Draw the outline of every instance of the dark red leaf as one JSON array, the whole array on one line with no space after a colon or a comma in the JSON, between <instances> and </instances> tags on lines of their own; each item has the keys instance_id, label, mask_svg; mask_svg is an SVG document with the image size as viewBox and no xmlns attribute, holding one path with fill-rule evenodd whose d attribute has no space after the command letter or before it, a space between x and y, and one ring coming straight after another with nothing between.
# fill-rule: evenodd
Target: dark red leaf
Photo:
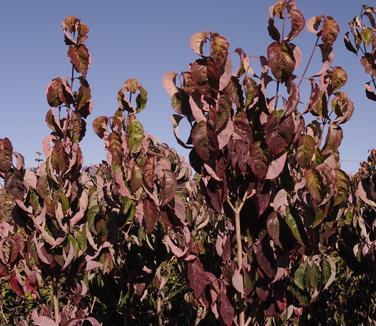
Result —
<instances>
[{"instance_id":1,"label":"dark red leaf","mask_svg":"<svg viewBox=\"0 0 376 326\"><path fill-rule=\"evenodd\" d=\"M158 218L158 214L157 207L154 202L154 201L146 197L143 201L144 223L145 221L146 226L146 230L148 234L152 233L153 231Z\"/></svg>"},{"instance_id":2,"label":"dark red leaf","mask_svg":"<svg viewBox=\"0 0 376 326\"><path fill-rule=\"evenodd\" d=\"M177 186L177 182L176 177L173 172L166 170L164 173L163 178L161 184L161 200L162 198L161 206L163 206L167 204L175 197Z\"/></svg>"}]
</instances>

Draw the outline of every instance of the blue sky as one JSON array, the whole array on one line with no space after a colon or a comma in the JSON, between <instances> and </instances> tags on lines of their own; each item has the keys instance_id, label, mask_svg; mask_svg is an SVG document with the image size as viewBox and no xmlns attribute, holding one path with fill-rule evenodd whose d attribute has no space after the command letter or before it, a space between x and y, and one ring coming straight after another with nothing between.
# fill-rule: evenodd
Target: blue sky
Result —
<instances>
[{"instance_id":1,"label":"blue sky","mask_svg":"<svg viewBox=\"0 0 376 326\"><path fill-rule=\"evenodd\" d=\"M268 8L274 1L256 0L223 1L205 0L179 1L175 0L145 1L76 1L69 0L59 1L25 1L14 0L2 2L0 14L0 32L2 44L0 54L0 111L1 115L0 138L10 137L16 150L24 155L28 166L34 166L35 152L40 151L42 139L49 133L44 121L48 105L45 98L46 86L53 77L70 75L70 68L60 24L66 15L75 15L89 25L90 31L87 45L94 59L88 75L94 101L94 110L88 121L88 130L82 145L86 164L101 162L105 157L102 141L92 132L91 123L95 116L112 114L116 108L116 93L127 78L137 77L148 91L149 103L140 118L146 130L186 155L174 139L168 115L173 113L170 104L170 99L162 85L162 74L167 71L184 71L195 56L189 46L189 36L198 31L216 31L228 38L232 50L241 46L249 56L264 54L270 41L267 31ZM335 65L342 65L348 71L349 81L344 88L355 104L355 111L351 120L344 127L345 138L341 147L342 168L347 171L355 171L359 163L355 161L366 159L368 150L376 145L375 131L376 105L365 98L363 85L367 78L357 58L346 50L342 41L349 20L360 12L363 1L315 0L297 0L298 6L306 18L322 14L332 15L341 25L341 33L335 49ZM306 62L315 39L314 35L304 31L295 42L303 51L303 67ZM307 73L315 73L319 67L314 65ZM375 0L368 0L371 6Z\"/></svg>"}]
</instances>

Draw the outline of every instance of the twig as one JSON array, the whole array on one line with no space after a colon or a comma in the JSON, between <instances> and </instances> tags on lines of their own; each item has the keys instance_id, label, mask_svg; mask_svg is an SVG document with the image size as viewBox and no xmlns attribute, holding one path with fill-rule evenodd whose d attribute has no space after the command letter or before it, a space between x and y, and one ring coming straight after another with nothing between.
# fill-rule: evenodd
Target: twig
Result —
<instances>
[{"instance_id":1,"label":"twig","mask_svg":"<svg viewBox=\"0 0 376 326\"><path fill-rule=\"evenodd\" d=\"M315 51L319 41L319 36L317 36L317 38L308 61L306 66L301 77L297 86L299 89L299 87L301 84L307 71L309 66L311 62Z\"/></svg>"}]
</instances>

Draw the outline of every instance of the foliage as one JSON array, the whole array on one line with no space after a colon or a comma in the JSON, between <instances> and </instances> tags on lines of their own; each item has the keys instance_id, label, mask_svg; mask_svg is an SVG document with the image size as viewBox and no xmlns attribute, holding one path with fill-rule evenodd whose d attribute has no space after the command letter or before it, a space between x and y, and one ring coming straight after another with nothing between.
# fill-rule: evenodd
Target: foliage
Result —
<instances>
[{"instance_id":1,"label":"foliage","mask_svg":"<svg viewBox=\"0 0 376 326\"><path fill-rule=\"evenodd\" d=\"M67 17L62 25L72 71L71 78L55 77L48 86L46 95L49 106L45 121L52 132L43 141L44 160L36 170L25 169L22 155L15 152L9 138L0 139L0 174L12 203L0 223L0 275L3 286L1 315L3 319L14 324L57 325L113 325L125 323L154 324L233 324L340 323L370 323L375 321L375 308L359 301L359 286L370 285L363 295L374 304L375 236L375 151L352 179L340 169L338 149L343 138L342 125L350 119L354 109L352 101L342 89L347 80L346 70L334 64L333 45L339 35L339 26L332 16L311 17L307 22L294 1L279 1L270 8L268 30L272 40L264 56L258 57L261 69L256 73L243 49L235 49L241 63L235 71L230 60L230 45L224 37L214 32L199 32L191 37L191 47L198 57L182 74L166 73L163 84L171 97L175 113L172 117L174 134L179 144L190 149L189 164L172 149L147 134L136 115L147 107L147 92L137 79L128 79L117 93L118 105L113 116L97 116L93 122L93 130L103 141L108 157L98 165L84 168L80 143L86 132L86 119L92 112L91 92L87 77L92 58L85 44L89 27L73 16ZM374 101L375 27L375 9L363 5L362 14L350 24L355 46L345 33L345 45L350 51L363 53L361 63L372 78L366 85L366 96ZM292 42L304 30L305 25L317 38L301 78L293 74L302 60L302 51ZM322 65L317 74L305 77L316 48L320 49ZM184 142L179 135L179 123L186 118L191 126L190 137ZM309 81L312 90L306 100L300 97L301 83ZM364 24L366 16L371 26ZM290 20L290 30L284 30ZM192 178L191 165L196 173Z\"/></svg>"}]
</instances>

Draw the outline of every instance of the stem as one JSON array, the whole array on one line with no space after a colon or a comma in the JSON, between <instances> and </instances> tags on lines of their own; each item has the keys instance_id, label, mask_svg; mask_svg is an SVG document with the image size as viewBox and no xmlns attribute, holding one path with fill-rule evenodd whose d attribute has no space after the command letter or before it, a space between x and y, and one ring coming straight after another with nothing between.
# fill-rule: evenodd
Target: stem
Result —
<instances>
[{"instance_id":1,"label":"stem","mask_svg":"<svg viewBox=\"0 0 376 326\"><path fill-rule=\"evenodd\" d=\"M317 36L317 38L313 48L310 56L306 66L300 79L297 88L298 86L298 89L301 84L307 71L309 66L311 62L315 51L319 41L319 36Z\"/></svg>"},{"instance_id":2,"label":"stem","mask_svg":"<svg viewBox=\"0 0 376 326\"><path fill-rule=\"evenodd\" d=\"M61 320L60 316L59 307L57 288L56 279L54 279L53 292L53 300L54 308L55 322L58 326L59 325Z\"/></svg>"},{"instance_id":3,"label":"stem","mask_svg":"<svg viewBox=\"0 0 376 326\"><path fill-rule=\"evenodd\" d=\"M279 89L280 83L281 82L277 81L276 91L275 100L275 104L274 109L276 110L278 104L279 94Z\"/></svg>"},{"instance_id":4,"label":"stem","mask_svg":"<svg viewBox=\"0 0 376 326\"><path fill-rule=\"evenodd\" d=\"M235 207L231 201L228 197L227 202L233 211L235 219L236 240L237 242L237 261L239 272L242 267L242 247L241 230L240 217L240 213L248 196L248 192L246 190L243 197L240 201L236 201ZM245 313L243 309L239 314L239 326L244 326L245 324ZM244 294L242 294L240 299L244 300Z\"/></svg>"}]
</instances>

